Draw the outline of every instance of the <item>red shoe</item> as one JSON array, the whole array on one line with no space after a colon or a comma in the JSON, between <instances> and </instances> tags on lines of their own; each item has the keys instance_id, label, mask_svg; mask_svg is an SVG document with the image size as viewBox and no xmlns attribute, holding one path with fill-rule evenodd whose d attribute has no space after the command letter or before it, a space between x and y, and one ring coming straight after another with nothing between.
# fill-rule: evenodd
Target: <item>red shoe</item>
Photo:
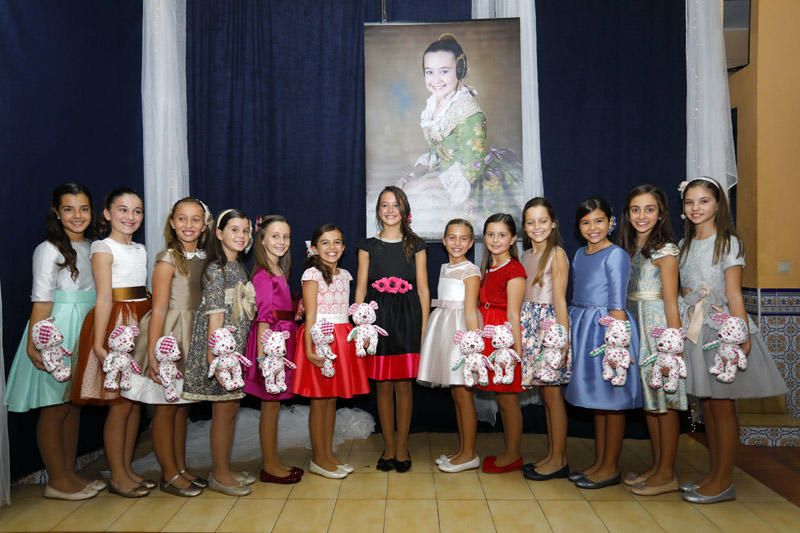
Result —
<instances>
[{"instance_id":1,"label":"red shoe","mask_svg":"<svg viewBox=\"0 0 800 533\"><path fill-rule=\"evenodd\" d=\"M523 462L522 457L509 464L504 466L496 466L496 456L486 456L483 461L482 470L485 473L497 474L511 472L519 470L522 468Z\"/></svg>"},{"instance_id":2,"label":"red shoe","mask_svg":"<svg viewBox=\"0 0 800 533\"><path fill-rule=\"evenodd\" d=\"M302 474L298 475L291 473L286 476L282 477L272 475L262 469L260 472L260 480L265 483L288 484L292 484L297 483L301 480Z\"/></svg>"}]
</instances>

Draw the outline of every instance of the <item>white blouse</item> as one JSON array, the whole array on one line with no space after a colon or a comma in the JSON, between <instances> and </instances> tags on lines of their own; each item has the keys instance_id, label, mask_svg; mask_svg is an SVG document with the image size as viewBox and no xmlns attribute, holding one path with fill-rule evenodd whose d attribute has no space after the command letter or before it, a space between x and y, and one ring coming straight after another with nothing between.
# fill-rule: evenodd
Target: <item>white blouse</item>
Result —
<instances>
[{"instance_id":1,"label":"white blouse","mask_svg":"<svg viewBox=\"0 0 800 533\"><path fill-rule=\"evenodd\" d=\"M32 263L33 267L33 281L31 297L31 302L55 302L55 291L85 291L94 290L94 283L92 275L90 257L90 245L88 241L75 242L71 243L77 254L76 266L79 272L77 279L73 281L70 271L66 268L61 268L57 265L64 262L64 258L55 245L46 241L39 244L34 251Z\"/></svg>"},{"instance_id":2,"label":"white blouse","mask_svg":"<svg viewBox=\"0 0 800 533\"><path fill-rule=\"evenodd\" d=\"M138 287L146 285L147 271L147 254L144 245L138 243L122 244L110 238L93 242L91 246L91 254L100 253L109 253L113 255L112 270L112 288Z\"/></svg>"}]
</instances>

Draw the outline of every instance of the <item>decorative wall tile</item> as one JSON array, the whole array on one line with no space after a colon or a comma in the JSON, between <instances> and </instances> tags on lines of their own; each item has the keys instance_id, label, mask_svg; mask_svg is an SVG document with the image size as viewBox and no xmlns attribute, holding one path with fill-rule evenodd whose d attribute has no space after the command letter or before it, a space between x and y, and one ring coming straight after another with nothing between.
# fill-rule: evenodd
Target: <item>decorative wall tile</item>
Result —
<instances>
[{"instance_id":1,"label":"decorative wall tile","mask_svg":"<svg viewBox=\"0 0 800 533\"><path fill-rule=\"evenodd\" d=\"M779 447L800 447L800 427L755 427L749 426L740 428L740 441L746 445Z\"/></svg>"}]
</instances>

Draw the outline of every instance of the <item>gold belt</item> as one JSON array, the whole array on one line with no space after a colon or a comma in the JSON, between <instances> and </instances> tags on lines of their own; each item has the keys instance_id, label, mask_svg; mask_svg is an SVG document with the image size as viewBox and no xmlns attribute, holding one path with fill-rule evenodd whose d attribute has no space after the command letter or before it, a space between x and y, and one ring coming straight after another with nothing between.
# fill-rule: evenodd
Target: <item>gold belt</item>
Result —
<instances>
[{"instance_id":1,"label":"gold belt","mask_svg":"<svg viewBox=\"0 0 800 533\"><path fill-rule=\"evenodd\" d=\"M631 293L627 295L628 300L635 301L652 301L663 300L661 291L641 291L639 292Z\"/></svg>"},{"instance_id":2,"label":"gold belt","mask_svg":"<svg viewBox=\"0 0 800 533\"><path fill-rule=\"evenodd\" d=\"M121 301L140 300L150 298L146 287L142 286L138 286L134 287L112 288L112 301Z\"/></svg>"}]
</instances>

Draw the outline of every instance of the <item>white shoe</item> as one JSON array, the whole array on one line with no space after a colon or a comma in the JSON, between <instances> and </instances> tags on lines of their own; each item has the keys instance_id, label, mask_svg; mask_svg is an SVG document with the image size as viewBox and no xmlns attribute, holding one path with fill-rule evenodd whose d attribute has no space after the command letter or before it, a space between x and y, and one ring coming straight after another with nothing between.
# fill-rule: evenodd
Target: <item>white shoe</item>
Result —
<instances>
[{"instance_id":1,"label":"white shoe","mask_svg":"<svg viewBox=\"0 0 800 533\"><path fill-rule=\"evenodd\" d=\"M455 465L448 460L438 465L439 470L443 472L452 473L456 473L479 468L481 463L479 456L475 456L473 459L464 463Z\"/></svg>"},{"instance_id":2,"label":"white shoe","mask_svg":"<svg viewBox=\"0 0 800 533\"><path fill-rule=\"evenodd\" d=\"M233 474L233 477L238 480L241 486L246 486L254 484L258 479L247 471L241 471L243 472Z\"/></svg>"},{"instance_id":3,"label":"white shoe","mask_svg":"<svg viewBox=\"0 0 800 533\"><path fill-rule=\"evenodd\" d=\"M93 490L97 492L99 492L106 489L108 484L104 481L100 480L92 480L85 488Z\"/></svg>"},{"instance_id":4,"label":"white shoe","mask_svg":"<svg viewBox=\"0 0 800 533\"><path fill-rule=\"evenodd\" d=\"M440 465L449 460L448 456L446 454L442 454L437 458L435 460L435 464Z\"/></svg>"},{"instance_id":5,"label":"white shoe","mask_svg":"<svg viewBox=\"0 0 800 533\"><path fill-rule=\"evenodd\" d=\"M345 463L346 464L342 464L338 465L338 469L340 469L348 473L348 474L352 473L356 470L355 469L351 464Z\"/></svg>"},{"instance_id":6,"label":"white shoe","mask_svg":"<svg viewBox=\"0 0 800 533\"><path fill-rule=\"evenodd\" d=\"M79 491L73 493L69 493L58 490L48 485L44 489L44 498L72 501L77 501L90 499L96 496L99 491L86 487Z\"/></svg>"},{"instance_id":7,"label":"white shoe","mask_svg":"<svg viewBox=\"0 0 800 533\"><path fill-rule=\"evenodd\" d=\"M327 470L319 466L311 460L310 462L309 470L313 473L331 479L342 479L348 476L347 472L341 468L337 467L337 469L333 471Z\"/></svg>"}]
</instances>

